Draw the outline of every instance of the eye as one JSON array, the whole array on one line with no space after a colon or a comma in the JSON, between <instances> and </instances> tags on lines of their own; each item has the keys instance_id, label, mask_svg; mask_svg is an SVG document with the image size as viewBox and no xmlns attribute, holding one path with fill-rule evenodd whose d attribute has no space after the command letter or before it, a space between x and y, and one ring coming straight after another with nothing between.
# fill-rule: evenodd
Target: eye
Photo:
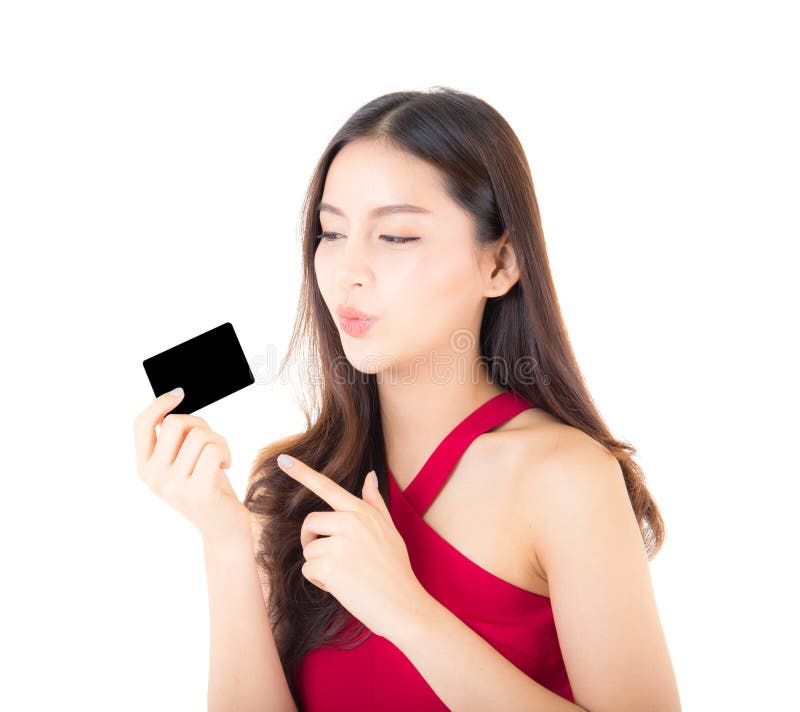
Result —
<instances>
[{"instance_id":1,"label":"eye","mask_svg":"<svg viewBox=\"0 0 800 712\"><path fill-rule=\"evenodd\" d=\"M400 237L388 235L382 235L379 237L385 238L388 242L401 244L418 240L421 238L417 237Z\"/></svg>"},{"instance_id":2,"label":"eye","mask_svg":"<svg viewBox=\"0 0 800 712\"><path fill-rule=\"evenodd\" d=\"M418 237L402 237L387 235L381 235L380 238L385 238L387 242L398 244L415 241L421 239ZM316 236L316 240L333 241L342 236L341 234L335 232L325 231Z\"/></svg>"}]
</instances>

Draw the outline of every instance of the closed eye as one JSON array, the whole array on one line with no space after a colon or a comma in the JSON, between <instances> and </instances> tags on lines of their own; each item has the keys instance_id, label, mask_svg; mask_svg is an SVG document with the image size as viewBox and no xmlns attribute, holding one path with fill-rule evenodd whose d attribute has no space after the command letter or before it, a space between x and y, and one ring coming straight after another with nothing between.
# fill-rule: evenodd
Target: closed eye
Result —
<instances>
[{"instance_id":1,"label":"closed eye","mask_svg":"<svg viewBox=\"0 0 800 712\"><path fill-rule=\"evenodd\" d=\"M401 237L389 235L380 235L380 237L391 243L402 244L408 242L419 240L419 237ZM316 240L334 241L343 235L334 232L326 231L316 236Z\"/></svg>"}]
</instances>

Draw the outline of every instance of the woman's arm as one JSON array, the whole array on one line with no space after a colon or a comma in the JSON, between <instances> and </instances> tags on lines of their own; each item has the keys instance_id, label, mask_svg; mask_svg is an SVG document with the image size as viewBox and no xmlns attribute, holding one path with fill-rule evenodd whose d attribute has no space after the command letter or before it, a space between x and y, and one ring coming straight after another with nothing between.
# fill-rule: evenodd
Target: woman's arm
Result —
<instances>
[{"instance_id":1,"label":"woman's arm","mask_svg":"<svg viewBox=\"0 0 800 712\"><path fill-rule=\"evenodd\" d=\"M658 613L642 535L633 510L619 462L582 431L570 428L559 437L557 447L535 467L520 463L529 486L525 498L533 531L534 553L546 576L560 645L575 700L592 712L679 712L681 708L678 687Z\"/></svg>"},{"instance_id":2,"label":"woman's arm","mask_svg":"<svg viewBox=\"0 0 800 712\"><path fill-rule=\"evenodd\" d=\"M208 689L208 712L297 712L280 660L269 622L265 599L254 556L255 549L250 528L246 520L240 536L218 541L203 541L207 577L210 614L210 655Z\"/></svg>"},{"instance_id":3,"label":"woman's arm","mask_svg":"<svg viewBox=\"0 0 800 712\"><path fill-rule=\"evenodd\" d=\"M421 674L437 695L449 709L461 712L488 710L554 712L578 712L585 709L554 693L525 674L483 638L434 598L429 595L420 603L418 616L412 621L408 621L389 638L401 651Z\"/></svg>"}]
</instances>

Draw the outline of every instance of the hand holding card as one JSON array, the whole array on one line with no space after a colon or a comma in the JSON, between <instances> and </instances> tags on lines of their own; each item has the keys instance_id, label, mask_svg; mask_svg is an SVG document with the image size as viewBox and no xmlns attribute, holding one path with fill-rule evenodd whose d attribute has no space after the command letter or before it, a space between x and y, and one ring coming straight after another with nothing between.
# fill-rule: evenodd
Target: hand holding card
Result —
<instances>
[{"instance_id":1,"label":"hand holding card","mask_svg":"<svg viewBox=\"0 0 800 712\"><path fill-rule=\"evenodd\" d=\"M212 430L203 418L189 414L253 383L254 379L231 323L228 322L144 360L143 366L157 398L134 419L138 476L158 495L192 522L203 535L204 540L239 539L249 532L249 512L237 497L224 470L231 465L231 454L225 438ZM175 388L183 389L177 394L170 393ZM160 425L162 430L157 435L156 427Z\"/></svg>"},{"instance_id":2,"label":"hand holding card","mask_svg":"<svg viewBox=\"0 0 800 712\"><path fill-rule=\"evenodd\" d=\"M165 393L152 401L134 420L135 447L138 476L154 493L192 522L202 535L204 542L243 542L250 532L250 512L238 498L224 470L231 465L231 453L225 438L211 429L206 421L198 416L173 413L182 396ZM156 427L161 424L161 433L156 436Z\"/></svg>"}]
</instances>

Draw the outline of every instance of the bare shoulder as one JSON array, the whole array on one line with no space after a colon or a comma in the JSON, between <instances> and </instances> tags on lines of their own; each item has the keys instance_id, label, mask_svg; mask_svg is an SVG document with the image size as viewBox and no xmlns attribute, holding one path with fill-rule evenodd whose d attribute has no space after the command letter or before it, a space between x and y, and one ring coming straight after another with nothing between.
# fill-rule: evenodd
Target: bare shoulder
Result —
<instances>
[{"instance_id":1,"label":"bare shoulder","mask_svg":"<svg viewBox=\"0 0 800 712\"><path fill-rule=\"evenodd\" d=\"M611 479L624 487L622 471L616 458L599 442L579 429L564 423L554 416L540 409L523 412L525 419L515 418L508 424L512 427L496 431L502 437L496 439L493 448L500 457L505 467L511 470L517 479L517 487L526 490L528 503L539 501L553 488L564 488L569 491L575 488L581 488L598 478Z\"/></svg>"},{"instance_id":2,"label":"bare shoulder","mask_svg":"<svg viewBox=\"0 0 800 712\"><path fill-rule=\"evenodd\" d=\"M547 495L548 488L559 487L570 489L584 486L582 480L592 480L598 477L615 480L624 486L621 469L616 458L597 441L579 429L564 423L554 416L541 409L532 409L515 416L506 425L491 432L492 441L487 441L486 457L497 463L505 470L513 473L515 490L521 495L525 493L527 503L539 501Z\"/></svg>"},{"instance_id":3,"label":"bare shoulder","mask_svg":"<svg viewBox=\"0 0 800 712\"><path fill-rule=\"evenodd\" d=\"M599 442L577 428L569 425L539 408L525 411L508 422L507 426L493 432L490 457L509 473L517 507L516 518L520 533L526 543L530 562L537 575L546 582L548 578L540 541L545 532L547 519L560 499L572 497L577 490L589 495L590 482L597 482L600 477L627 500L627 494L619 462Z\"/></svg>"},{"instance_id":4,"label":"bare shoulder","mask_svg":"<svg viewBox=\"0 0 800 712\"><path fill-rule=\"evenodd\" d=\"M563 423L548 413L541 421L515 433L516 437L514 452L514 470L533 497L532 501L544 501L546 506L553 503L546 500L548 496L577 494L576 490L591 488L601 481L607 486L621 485L627 496L622 472L619 462L601 443L579 429Z\"/></svg>"}]
</instances>

